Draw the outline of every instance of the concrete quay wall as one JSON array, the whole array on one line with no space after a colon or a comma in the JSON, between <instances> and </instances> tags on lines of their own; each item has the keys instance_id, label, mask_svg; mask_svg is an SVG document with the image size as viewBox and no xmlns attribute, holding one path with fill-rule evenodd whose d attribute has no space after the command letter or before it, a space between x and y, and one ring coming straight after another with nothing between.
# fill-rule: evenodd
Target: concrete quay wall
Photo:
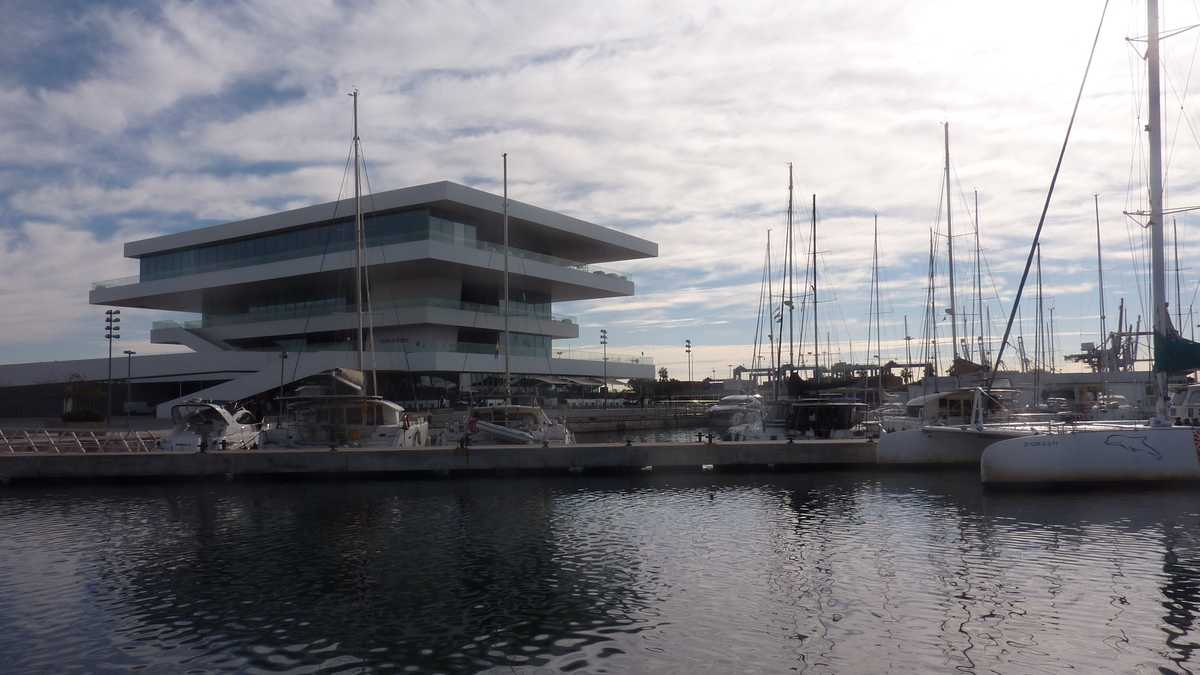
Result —
<instances>
[{"instance_id":1,"label":"concrete quay wall","mask_svg":"<svg viewBox=\"0 0 1200 675\"><path fill-rule=\"evenodd\" d=\"M793 443L763 442L639 444L599 444L549 447L511 446L473 446L467 449L446 447L415 450L313 449L267 449L194 453L142 452L128 453L37 453L0 455L0 481L177 478L306 475L319 476L420 473L433 474L489 472L634 471L647 467L674 470L700 470L703 464L726 469L771 466L872 465L876 464L876 442L861 440L806 440Z\"/></svg>"}]
</instances>

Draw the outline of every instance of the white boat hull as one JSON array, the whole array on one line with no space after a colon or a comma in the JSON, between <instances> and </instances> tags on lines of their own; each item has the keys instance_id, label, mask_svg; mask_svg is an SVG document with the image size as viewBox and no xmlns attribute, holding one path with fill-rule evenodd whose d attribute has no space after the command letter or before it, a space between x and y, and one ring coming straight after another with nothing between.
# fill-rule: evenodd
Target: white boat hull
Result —
<instances>
[{"instance_id":1,"label":"white boat hull","mask_svg":"<svg viewBox=\"0 0 1200 675\"><path fill-rule=\"evenodd\" d=\"M981 478L984 483L1071 483L1192 480L1200 479L1200 429L1193 427L1139 427L1040 435L1000 441L987 448L981 459Z\"/></svg>"},{"instance_id":2,"label":"white boat hull","mask_svg":"<svg viewBox=\"0 0 1200 675\"><path fill-rule=\"evenodd\" d=\"M1033 432L1025 429L997 428L980 430L965 426L961 427L927 427L881 434L877 448L877 462L881 464L923 464L978 465L985 449L998 441L1028 435Z\"/></svg>"}]
</instances>

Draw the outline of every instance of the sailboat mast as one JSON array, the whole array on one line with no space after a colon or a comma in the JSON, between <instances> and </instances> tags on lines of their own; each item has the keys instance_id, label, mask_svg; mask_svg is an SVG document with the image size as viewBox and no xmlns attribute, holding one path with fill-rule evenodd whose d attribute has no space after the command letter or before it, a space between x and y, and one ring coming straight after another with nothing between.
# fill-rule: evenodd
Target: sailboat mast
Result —
<instances>
[{"instance_id":1,"label":"sailboat mast","mask_svg":"<svg viewBox=\"0 0 1200 675\"><path fill-rule=\"evenodd\" d=\"M875 312L875 340L878 382L877 401L876 406L882 406L883 381L881 356L882 352L881 345L879 287L878 246L878 215L877 212L874 216L873 245L873 251L874 287L873 291Z\"/></svg>"},{"instance_id":2,"label":"sailboat mast","mask_svg":"<svg viewBox=\"0 0 1200 675\"><path fill-rule=\"evenodd\" d=\"M940 372L939 351L937 340L937 319L935 251L934 232L931 227L930 232L929 265L928 279L929 299L928 319L929 325L928 338L930 342L927 351L932 353L932 361L934 369L934 380L936 386L936 378Z\"/></svg>"},{"instance_id":3,"label":"sailboat mast","mask_svg":"<svg viewBox=\"0 0 1200 675\"><path fill-rule=\"evenodd\" d=\"M774 305L772 273L771 242L771 229L767 230L766 272L769 315L767 322L769 329L768 335L769 343L768 348L771 372L769 379L773 385L773 398L777 400L779 396L779 370L777 366L774 333Z\"/></svg>"},{"instance_id":4,"label":"sailboat mast","mask_svg":"<svg viewBox=\"0 0 1200 675\"><path fill-rule=\"evenodd\" d=\"M1173 239L1174 261L1174 276L1176 295L1177 329L1184 326L1182 318L1182 306L1180 286L1180 273L1178 243L1178 238L1177 219L1173 216Z\"/></svg>"},{"instance_id":5,"label":"sailboat mast","mask_svg":"<svg viewBox=\"0 0 1200 675\"><path fill-rule=\"evenodd\" d=\"M1108 393L1109 349L1107 334L1102 261L1100 223L1098 205L1098 192L1094 197L1095 218L1096 226L1097 259L1099 283L1099 313L1101 331L1099 344L1101 345L1101 369L1105 397Z\"/></svg>"},{"instance_id":6,"label":"sailboat mast","mask_svg":"<svg viewBox=\"0 0 1200 675\"><path fill-rule=\"evenodd\" d=\"M981 344L981 349L987 349L983 357L985 360L985 365L994 370L995 366L992 362L991 354L992 348L990 337L990 306L984 307L985 315L985 324L983 340Z\"/></svg>"},{"instance_id":7,"label":"sailboat mast","mask_svg":"<svg viewBox=\"0 0 1200 675\"><path fill-rule=\"evenodd\" d=\"M957 326L958 319L955 302L955 283L953 245L953 233L951 215L952 211L951 204L950 155L949 150L948 121L944 125L945 170L946 205L948 258L949 290L949 296L952 336L952 349L953 359L957 359L959 355L958 347Z\"/></svg>"},{"instance_id":8,"label":"sailboat mast","mask_svg":"<svg viewBox=\"0 0 1200 675\"><path fill-rule=\"evenodd\" d=\"M819 383L819 335L817 317L817 249L816 226L816 195L812 194L811 242L812 258L812 289L813 311L814 357L814 379Z\"/></svg>"},{"instance_id":9,"label":"sailboat mast","mask_svg":"<svg viewBox=\"0 0 1200 675\"><path fill-rule=\"evenodd\" d=\"M357 368L360 372L364 372L364 317L362 309L362 291L363 281L362 264L364 235L361 202L360 171L360 153L357 110L358 89L355 89L351 95L353 100L353 135L354 157L355 223L355 271L354 275L355 295L355 309L357 320ZM366 384L364 377L364 389Z\"/></svg>"},{"instance_id":10,"label":"sailboat mast","mask_svg":"<svg viewBox=\"0 0 1200 675\"><path fill-rule=\"evenodd\" d=\"M794 248L792 241L793 234L792 211L792 168L789 162L788 205L783 256L783 268L781 280L780 310L778 320L778 328L777 360L781 375L785 372L784 363L782 358L783 336L785 332L784 325L784 319L791 307L792 296L791 277L790 272L793 266L792 255Z\"/></svg>"},{"instance_id":11,"label":"sailboat mast","mask_svg":"<svg viewBox=\"0 0 1200 675\"><path fill-rule=\"evenodd\" d=\"M1163 202L1161 144L1160 66L1158 0L1148 0L1147 62L1148 74L1148 120L1150 165L1149 169L1150 189L1150 226L1152 238L1152 277L1153 317L1152 329L1155 337L1161 339L1167 335L1170 319L1166 312L1166 294L1163 221ZM1166 423L1168 409L1167 373L1155 365L1158 389L1156 416L1159 423Z\"/></svg>"},{"instance_id":12,"label":"sailboat mast","mask_svg":"<svg viewBox=\"0 0 1200 675\"><path fill-rule=\"evenodd\" d=\"M1052 305L1049 309L1049 340L1048 344L1049 354L1049 362L1048 369L1050 373L1056 372L1056 336L1054 324L1054 312L1055 308Z\"/></svg>"},{"instance_id":13,"label":"sailboat mast","mask_svg":"<svg viewBox=\"0 0 1200 675\"><path fill-rule=\"evenodd\" d=\"M796 363L795 356L794 327L795 329L793 284L794 274L794 247L795 240L793 232L793 167L790 161L788 167L789 180L788 185L788 212L787 216L788 236L787 268L788 299L787 303L789 326L789 367L794 369Z\"/></svg>"},{"instance_id":14,"label":"sailboat mast","mask_svg":"<svg viewBox=\"0 0 1200 675\"><path fill-rule=\"evenodd\" d=\"M1037 286L1036 307L1035 316L1036 320L1035 329L1035 372L1044 366L1044 339L1043 335L1044 327L1043 301L1042 288L1042 273L1040 247L1040 242L1037 246L1036 261L1036 276Z\"/></svg>"},{"instance_id":15,"label":"sailboat mast","mask_svg":"<svg viewBox=\"0 0 1200 675\"><path fill-rule=\"evenodd\" d=\"M503 240L504 258L503 301L504 351L505 358L504 363L505 405L511 405L510 341L509 324L509 305L510 299L509 276L509 233L508 210L507 169L507 153L502 153L503 191ZM605 390L607 391L608 382L605 382Z\"/></svg>"},{"instance_id":16,"label":"sailboat mast","mask_svg":"<svg viewBox=\"0 0 1200 675\"><path fill-rule=\"evenodd\" d=\"M982 286L981 267L981 257L979 223L979 208L978 191L977 188L974 192L975 240L975 264L976 308L979 330L977 335L978 347L978 357L981 364L986 365L986 358L984 354ZM973 318L973 322L977 319Z\"/></svg>"}]
</instances>

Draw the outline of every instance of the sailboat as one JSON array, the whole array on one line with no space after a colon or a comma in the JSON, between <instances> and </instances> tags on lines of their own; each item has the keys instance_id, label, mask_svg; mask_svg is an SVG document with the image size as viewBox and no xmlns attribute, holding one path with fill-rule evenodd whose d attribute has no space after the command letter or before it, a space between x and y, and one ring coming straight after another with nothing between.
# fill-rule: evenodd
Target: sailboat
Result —
<instances>
[{"instance_id":1,"label":"sailboat","mask_svg":"<svg viewBox=\"0 0 1200 675\"><path fill-rule=\"evenodd\" d=\"M427 418L410 414L401 406L378 395L373 371L370 380L366 377L363 291L365 284L365 238L361 200L361 158L357 111L358 89L353 92L353 126L355 206L355 263L354 272L357 352L356 369L335 369L326 374L328 385L299 386L292 396L281 396L278 401L282 411L278 427L268 432L267 442L289 446L314 446L371 448L411 448L429 445L430 432ZM371 339L369 348L373 351L375 341Z\"/></svg>"},{"instance_id":2,"label":"sailboat","mask_svg":"<svg viewBox=\"0 0 1200 675\"><path fill-rule=\"evenodd\" d=\"M776 346L777 356L776 381L786 381L787 396L777 396L769 405L763 434L772 437L780 433L788 437L847 438L862 436L865 432L863 425L867 404L843 396L824 397L819 394L820 390L847 385L849 381L822 380L819 353L818 311L816 194L811 196L810 273L807 279L812 284L805 290L812 302L813 354L812 379L806 382L800 380L794 362L783 364L782 352L783 314L785 310L790 313L794 306L791 290L792 194L793 189L792 168L789 163L788 204L788 234L784 281L787 294L780 303L779 340ZM791 345L792 336L789 330L789 357L795 357Z\"/></svg>"},{"instance_id":3,"label":"sailboat","mask_svg":"<svg viewBox=\"0 0 1200 675\"><path fill-rule=\"evenodd\" d=\"M502 153L503 177L503 249L504 253L503 298L504 404L499 406L475 407L468 410L465 418L452 421L446 429L448 441L457 441L459 445L496 443L507 444L521 444L562 445L574 443L574 437L563 420L553 420L540 406L514 405L512 401L509 320L509 248L507 162L507 153Z\"/></svg>"},{"instance_id":4,"label":"sailboat","mask_svg":"<svg viewBox=\"0 0 1200 675\"><path fill-rule=\"evenodd\" d=\"M1157 0L1147 0L1148 25L1146 58L1148 71L1149 145L1149 224L1152 239L1151 262L1156 413L1148 422L1124 428L1078 431L1005 440L987 447L981 459L981 479L986 483L1044 483L1123 482L1200 479L1200 429L1196 425L1200 403L1200 385L1192 385L1171 400L1168 385L1168 374L1200 369L1200 345L1182 337L1171 323L1166 300L1166 288L1163 208L1159 26Z\"/></svg>"},{"instance_id":5,"label":"sailboat","mask_svg":"<svg viewBox=\"0 0 1200 675\"><path fill-rule=\"evenodd\" d=\"M1013 392L987 391L979 387L965 387L947 391L935 392L909 400L903 417L884 419L877 458L881 463L909 464L975 464L988 446L999 440L1035 433L1030 423L1018 422L1010 418L1000 422L994 421L1003 417ZM944 171L950 300L948 312L951 324L953 361L949 371L952 376L983 371L987 366L969 361L969 350L964 343L964 353L960 353L955 287L951 198L949 138L949 123L944 124ZM930 278L931 302L934 275L933 246L931 238ZM978 344L982 362L983 341L980 337ZM976 275L979 274L977 245Z\"/></svg>"}]
</instances>

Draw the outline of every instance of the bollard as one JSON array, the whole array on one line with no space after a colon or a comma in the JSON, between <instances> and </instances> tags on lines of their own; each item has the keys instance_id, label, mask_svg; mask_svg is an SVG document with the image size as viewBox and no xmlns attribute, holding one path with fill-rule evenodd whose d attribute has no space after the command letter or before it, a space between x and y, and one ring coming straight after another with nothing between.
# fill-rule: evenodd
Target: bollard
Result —
<instances>
[{"instance_id":1,"label":"bollard","mask_svg":"<svg viewBox=\"0 0 1200 675\"><path fill-rule=\"evenodd\" d=\"M632 442L630 439L626 439L625 442L626 447L630 447L632 446Z\"/></svg>"}]
</instances>

